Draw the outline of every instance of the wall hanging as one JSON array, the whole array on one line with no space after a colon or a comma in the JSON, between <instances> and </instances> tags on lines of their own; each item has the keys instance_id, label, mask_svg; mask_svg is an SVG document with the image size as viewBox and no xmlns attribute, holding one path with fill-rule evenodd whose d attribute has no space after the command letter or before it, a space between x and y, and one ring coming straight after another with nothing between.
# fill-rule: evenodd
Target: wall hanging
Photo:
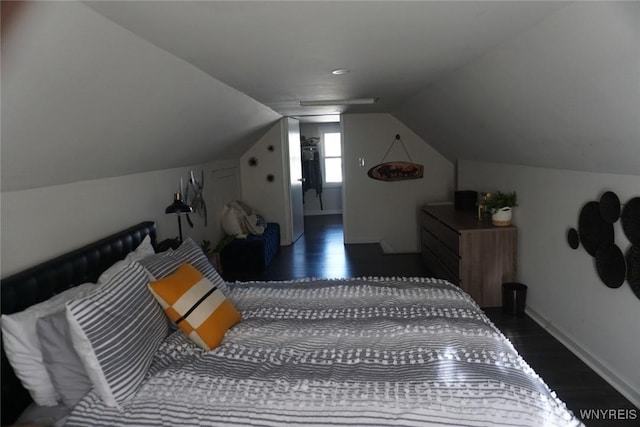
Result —
<instances>
[{"instance_id":1,"label":"wall hanging","mask_svg":"<svg viewBox=\"0 0 640 427\"><path fill-rule=\"evenodd\" d=\"M399 134L397 134L391 144L380 164L372 167L367 174L370 178L383 181L400 181L405 180L418 179L423 177L423 165L412 162L411 158L404 144L401 139ZM410 162L400 161L385 162L386 159L391 149L396 142L399 142L402 146Z\"/></svg>"},{"instance_id":2,"label":"wall hanging","mask_svg":"<svg viewBox=\"0 0 640 427\"><path fill-rule=\"evenodd\" d=\"M567 238L569 245L572 249L577 249L579 246L579 236L578 231L574 228L570 228L567 234Z\"/></svg>"},{"instance_id":3,"label":"wall hanging","mask_svg":"<svg viewBox=\"0 0 640 427\"><path fill-rule=\"evenodd\" d=\"M204 171L201 171L201 177L199 182L195 177L193 171L190 171L190 177L187 184L185 192L185 199L187 204L193 208L193 212L197 214L204 219L205 228L208 224L207 207L203 192L204 186ZM187 219L192 229L194 225L187 214Z\"/></svg>"},{"instance_id":4,"label":"wall hanging","mask_svg":"<svg viewBox=\"0 0 640 427\"><path fill-rule=\"evenodd\" d=\"M584 248L591 256L595 256L598 247L601 243L614 241L614 228L612 223L608 223L604 221L601 215L599 202L591 201L584 205L580 212L578 225L578 229L580 240Z\"/></svg>"},{"instance_id":5,"label":"wall hanging","mask_svg":"<svg viewBox=\"0 0 640 427\"><path fill-rule=\"evenodd\" d=\"M635 197L628 202L623 209L621 217L622 225L625 235L633 245L640 245L640 197Z\"/></svg>"},{"instance_id":6,"label":"wall hanging","mask_svg":"<svg viewBox=\"0 0 640 427\"><path fill-rule=\"evenodd\" d=\"M589 201L581 209L578 221L578 230L571 227L567 233L567 240L570 247L575 250L582 244L586 252L594 258L597 273L601 281L610 288L620 288L626 279L635 295L640 299L640 197L635 197L629 200L622 209L618 195L608 190L601 197L599 201ZM622 250L615 242L615 233L614 224L621 219L622 230L631 244L625 256Z\"/></svg>"}]
</instances>

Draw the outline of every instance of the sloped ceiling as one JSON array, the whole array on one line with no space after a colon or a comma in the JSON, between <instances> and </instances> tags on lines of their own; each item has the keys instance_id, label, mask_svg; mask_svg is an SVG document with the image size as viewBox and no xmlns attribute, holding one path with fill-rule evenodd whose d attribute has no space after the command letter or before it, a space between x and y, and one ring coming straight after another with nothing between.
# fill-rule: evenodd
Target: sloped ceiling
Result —
<instances>
[{"instance_id":1,"label":"sloped ceiling","mask_svg":"<svg viewBox=\"0 0 640 427\"><path fill-rule=\"evenodd\" d=\"M81 3L73 2L30 2L11 15L16 20L2 36L2 191L12 191L198 164L216 160L237 158L267 130L281 115L250 97L210 76L203 71L114 24Z\"/></svg>"},{"instance_id":2,"label":"sloped ceiling","mask_svg":"<svg viewBox=\"0 0 640 427\"><path fill-rule=\"evenodd\" d=\"M219 159L236 158L282 115L310 115L343 112L391 112L452 161L465 158L569 169L638 174L640 170L640 93L639 4L634 2L318 2L117 1L113 2L29 2L8 26L2 14L2 191L8 191L194 164ZM301 108L300 100L379 97L375 105L345 107ZM334 68L349 68L352 72L341 76L330 75Z\"/></svg>"},{"instance_id":3,"label":"sloped ceiling","mask_svg":"<svg viewBox=\"0 0 640 427\"><path fill-rule=\"evenodd\" d=\"M578 2L558 11L533 28L506 42L476 60L432 83L402 105L393 113L449 159L467 159L582 171L640 175L640 2Z\"/></svg>"}]
</instances>

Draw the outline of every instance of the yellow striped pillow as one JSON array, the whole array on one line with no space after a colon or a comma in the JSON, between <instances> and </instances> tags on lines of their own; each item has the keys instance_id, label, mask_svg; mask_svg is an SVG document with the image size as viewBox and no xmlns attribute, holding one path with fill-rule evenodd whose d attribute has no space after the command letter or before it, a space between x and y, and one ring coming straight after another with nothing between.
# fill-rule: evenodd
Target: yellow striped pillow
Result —
<instances>
[{"instance_id":1,"label":"yellow striped pillow","mask_svg":"<svg viewBox=\"0 0 640 427\"><path fill-rule=\"evenodd\" d=\"M217 286L213 284L191 265L185 262L174 273L162 279L149 284L149 288L169 318L191 339L198 345L206 350L210 350L218 346L222 340L226 331L241 320L241 316Z\"/></svg>"}]
</instances>

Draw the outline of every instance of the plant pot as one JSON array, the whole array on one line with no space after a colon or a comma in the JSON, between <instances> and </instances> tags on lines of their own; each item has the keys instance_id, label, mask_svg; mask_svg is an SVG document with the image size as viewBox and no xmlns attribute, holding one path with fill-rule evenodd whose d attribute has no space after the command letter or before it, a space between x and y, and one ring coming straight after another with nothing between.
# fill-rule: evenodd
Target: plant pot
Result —
<instances>
[{"instance_id":1,"label":"plant pot","mask_svg":"<svg viewBox=\"0 0 640 427\"><path fill-rule=\"evenodd\" d=\"M492 215L492 221L493 225L498 226L507 226L511 225L512 215L512 207L505 207L495 211Z\"/></svg>"}]
</instances>

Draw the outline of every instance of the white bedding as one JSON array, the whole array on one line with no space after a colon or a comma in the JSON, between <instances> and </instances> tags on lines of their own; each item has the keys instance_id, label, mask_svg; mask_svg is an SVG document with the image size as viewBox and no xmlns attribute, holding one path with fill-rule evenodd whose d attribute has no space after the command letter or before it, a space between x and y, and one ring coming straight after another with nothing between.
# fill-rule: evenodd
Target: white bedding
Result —
<instances>
[{"instance_id":1,"label":"white bedding","mask_svg":"<svg viewBox=\"0 0 640 427\"><path fill-rule=\"evenodd\" d=\"M206 353L177 331L166 339L156 355L147 377L134 399L124 406L123 411L105 406L94 392L89 393L74 409L66 424L73 426L141 426L318 425L407 425L576 426L581 424L517 353L511 344L488 320L467 294L447 282L424 278L361 279L231 284L228 296L244 319L227 332L221 346Z\"/></svg>"}]
</instances>

